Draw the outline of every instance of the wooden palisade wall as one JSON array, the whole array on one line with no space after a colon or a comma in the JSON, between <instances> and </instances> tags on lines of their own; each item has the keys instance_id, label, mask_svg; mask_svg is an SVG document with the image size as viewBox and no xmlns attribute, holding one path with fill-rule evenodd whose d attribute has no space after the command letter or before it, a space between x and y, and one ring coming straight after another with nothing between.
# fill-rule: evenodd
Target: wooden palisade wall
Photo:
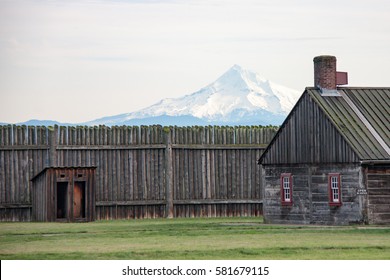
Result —
<instances>
[{"instance_id":1,"label":"wooden palisade wall","mask_svg":"<svg viewBox=\"0 0 390 280\"><path fill-rule=\"evenodd\" d=\"M262 210L262 199L260 171L256 161L278 129L274 127L219 127L215 126L199 127L126 126L116 127L97 126L93 127L40 127L8 125L0 127L0 221L31 221L31 179L47 166L72 167L96 166L96 219L215 216L247 216L260 215Z\"/></svg>"}]
</instances>

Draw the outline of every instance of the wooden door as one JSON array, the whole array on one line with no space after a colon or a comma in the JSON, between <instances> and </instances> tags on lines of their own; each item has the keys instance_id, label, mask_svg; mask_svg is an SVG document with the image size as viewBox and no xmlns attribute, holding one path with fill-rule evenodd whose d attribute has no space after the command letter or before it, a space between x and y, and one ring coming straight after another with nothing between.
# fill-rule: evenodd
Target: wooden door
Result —
<instances>
[{"instance_id":1,"label":"wooden door","mask_svg":"<svg viewBox=\"0 0 390 280\"><path fill-rule=\"evenodd\" d=\"M76 181L75 183L74 181L73 203L73 218L76 219L85 218L85 186L85 182Z\"/></svg>"}]
</instances>

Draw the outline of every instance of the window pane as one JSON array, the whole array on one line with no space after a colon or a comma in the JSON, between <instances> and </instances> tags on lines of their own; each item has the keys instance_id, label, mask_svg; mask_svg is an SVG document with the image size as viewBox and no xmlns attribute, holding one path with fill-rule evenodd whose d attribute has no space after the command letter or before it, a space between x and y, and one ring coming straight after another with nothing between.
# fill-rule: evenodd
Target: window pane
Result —
<instances>
[{"instance_id":1,"label":"window pane","mask_svg":"<svg viewBox=\"0 0 390 280\"><path fill-rule=\"evenodd\" d=\"M339 187L338 176L332 176L331 179L331 186L332 198L333 202L339 202Z\"/></svg>"},{"instance_id":2,"label":"window pane","mask_svg":"<svg viewBox=\"0 0 390 280\"><path fill-rule=\"evenodd\" d=\"M284 177L283 180L283 185L284 189L289 188L289 178L288 177Z\"/></svg>"},{"instance_id":3,"label":"window pane","mask_svg":"<svg viewBox=\"0 0 390 280\"><path fill-rule=\"evenodd\" d=\"M282 177L283 191L283 201L288 202L292 201L291 200L291 192L290 187L291 189L290 181L290 177L285 176L287 177Z\"/></svg>"}]
</instances>

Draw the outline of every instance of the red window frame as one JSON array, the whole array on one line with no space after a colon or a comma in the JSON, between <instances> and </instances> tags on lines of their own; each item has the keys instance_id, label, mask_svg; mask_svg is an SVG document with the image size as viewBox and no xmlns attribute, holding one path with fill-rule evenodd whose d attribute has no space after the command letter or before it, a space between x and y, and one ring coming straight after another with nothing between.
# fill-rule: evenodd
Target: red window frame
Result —
<instances>
[{"instance_id":1,"label":"red window frame","mask_svg":"<svg viewBox=\"0 0 390 280\"><path fill-rule=\"evenodd\" d=\"M329 205L332 206L340 206L342 205L341 196L341 178L340 173L329 173L328 176L328 180L329 200Z\"/></svg>"},{"instance_id":2,"label":"red window frame","mask_svg":"<svg viewBox=\"0 0 390 280\"><path fill-rule=\"evenodd\" d=\"M293 204L293 198L292 200L293 190L292 185L293 187L292 177L291 173L282 173L280 179L281 195L281 199L282 205L284 205L289 206Z\"/></svg>"}]
</instances>

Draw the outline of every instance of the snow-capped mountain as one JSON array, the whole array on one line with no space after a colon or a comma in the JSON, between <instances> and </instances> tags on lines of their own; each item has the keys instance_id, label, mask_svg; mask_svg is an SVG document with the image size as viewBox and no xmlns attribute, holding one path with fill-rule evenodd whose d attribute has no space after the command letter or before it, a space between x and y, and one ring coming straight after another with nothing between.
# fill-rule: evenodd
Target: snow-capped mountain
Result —
<instances>
[{"instance_id":1,"label":"snow-capped mountain","mask_svg":"<svg viewBox=\"0 0 390 280\"><path fill-rule=\"evenodd\" d=\"M177 98L167 98L149 107L135 112L102 118L86 123L88 125L96 125L100 124L111 125L148 125L152 124L171 125L264 125L272 124L273 125L280 125L292 108L300 96L301 92L276 84L262 77L256 73L245 69L237 65L235 65L214 82L194 93Z\"/></svg>"},{"instance_id":2,"label":"snow-capped mountain","mask_svg":"<svg viewBox=\"0 0 390 280\"><path fill-rule=\"evenodd\" d=\"M190 126L197 125L203 126L208 125L280 125L300 96L301 92L276 84L251 71L244 69L238 65L235 65L214 82L194 93L177 98L166 98L151 106L135 112L100 118L89 122L76 124L62 123L55 121L32 120L18 124L33 125L91 125L152 125L157 124L164 125Z\"/></svg>"}]
</instances>

